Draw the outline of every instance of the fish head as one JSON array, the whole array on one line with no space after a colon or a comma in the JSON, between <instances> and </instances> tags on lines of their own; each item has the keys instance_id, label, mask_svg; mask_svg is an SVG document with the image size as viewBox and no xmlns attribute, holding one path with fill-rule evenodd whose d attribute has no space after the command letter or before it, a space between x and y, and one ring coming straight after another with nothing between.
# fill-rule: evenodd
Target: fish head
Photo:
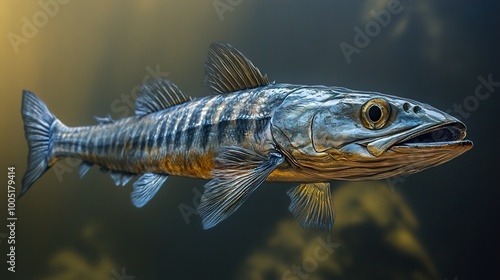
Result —
<instances>
[{"instance_id":1,"label":"fish head","mask_svg":"<svg viewBox=\"0 0 500 280\"><path fill-rule=\"evenodd\" d=\"M280 122L273 122L273 135L278 134L286 135L282 140L289 143L280 145L299 167L316 176L320 176L326 179L343 179L352 180L381 179L398 175L415 173L427 168L441 164L456 157L472 148L472 141L465 140L466 126L456 118L429 105L417 101L379 93L358 91L335 87L325 87L320 90L316 89L301 103L297 101L300 94L307 94L307 89L287 97L283 103L281 115L289 114Z\"/></svg>"}]
</instances>

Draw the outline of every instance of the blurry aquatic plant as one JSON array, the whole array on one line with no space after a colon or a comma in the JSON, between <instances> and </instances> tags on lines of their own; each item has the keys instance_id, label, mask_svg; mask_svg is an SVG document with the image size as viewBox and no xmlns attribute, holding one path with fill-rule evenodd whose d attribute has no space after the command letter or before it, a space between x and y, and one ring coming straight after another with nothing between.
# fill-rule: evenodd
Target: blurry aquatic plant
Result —
<instances>
[{"instance_id":1,"label":"blurry aquatic plant","mask_svg":"<svg viewBox=\"0 0 500 280\"><path fill-rule=\"evenodd\" d=\"M333 194L337 202L338 215L334 229L330 234L311 230L302 230L292 219L286 219L280 222L264 244L251 253L240 267L237 279L416 279L440 279L429 256L417 237L418 222L402 197L396 192L391 192L387 185L380 182L350 182L340 185ZM333 250L327 259L318 262L315 270L309 273L302 268L301 273L294 272L293 266L301 263L308 258L314 258L318 243L317 238L328 239L342 245Z\"/></svg>"},{"instance_id":2,"label":"blurry aquatic plant","mask_svg":"<svg viewBox=\"0 0 500 280\"><path fill-rule=\"evenodd\" d=\"M94 223L90 223L81 228L80 233L65 246L57 250L47 259L47 266L48 270L46 276L39 278L43 280L56 280L79 279L108 280L112 279L117 280L131 280L134 278L125 278L131 276L126 274L123 268L122 273L118 272L114 268L120 267L111 257L105 245L105 241L101 235L101 226Z\"/></svg>"}]
</instances>

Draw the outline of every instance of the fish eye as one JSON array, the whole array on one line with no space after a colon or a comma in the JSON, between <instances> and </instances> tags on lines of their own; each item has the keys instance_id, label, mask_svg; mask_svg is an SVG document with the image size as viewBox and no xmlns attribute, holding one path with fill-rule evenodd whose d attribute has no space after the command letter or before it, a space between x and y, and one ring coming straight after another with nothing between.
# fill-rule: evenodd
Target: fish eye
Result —
<instances>
[{"instance_id":1,"label":"fish eye","mask_svg":"<svg viewBox=\"0 0 500 280\"><path fill-rule=\"evenodd\" d=\"M390 114L390 107L388 103L384 100L379 98L375 98L370 100L363 105L361 112L361 119L365 127L371 129L378 129L383 128L389 118Z\"/></svg>"},{"instance_id":2,"label":"fish eye","mask_svg":"<svg viewBox=\"0 0 500 280\"><path fill-rule=\"evenodd\" d=\"M380 108L377 106L371 106L368 110L368 115L371 121L374 122L378 122L382 116L382 112Z\"/></svg>"}]
</instances>

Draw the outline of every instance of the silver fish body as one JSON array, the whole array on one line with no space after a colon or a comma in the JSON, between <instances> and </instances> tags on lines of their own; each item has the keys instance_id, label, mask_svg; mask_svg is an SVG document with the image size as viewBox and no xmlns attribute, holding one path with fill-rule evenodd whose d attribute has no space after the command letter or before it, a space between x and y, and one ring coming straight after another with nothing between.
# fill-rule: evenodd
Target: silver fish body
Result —
<instances>
[{"instance_id":1,"label":"silver fish body","mask_svg":"<svg viewBox=\"0 0 500 280\"><path fill-rule=\"evenodd\" d=\"M99 165L111 171L120 171L138 174L149 172L209 179L214 165L213 160L222 146L238 146L264 155L275 148L269 126L272 113L285 97L285 89L273 86L223 95L215 95L197 99L150 114L130 117L115 121L108 121L94 126L70 128L63 126L59 127L53 138L53 158L74 157Z\"/></svg>"},{"instance_id":2,"label":"silver fish body","mask_svg":"<svg viewBox=\"0 0 500 280\"><path fill-rule=\"evenodd\" d=\"M98 118L99 125L80 127L68 127L61 123L33 93L24 90L22 112L29 149L28 169L23 179L22 196L38 178L59 160L68 156L83 160L79 175L84 176L93 164L110 173L117 185L124 185L139 175L133 186L132 201L135 206L142 207L151 199L170 175L209 179L198 210L203 220L204 229L211 228L229 216L265 181L303 183L288 192L291 202L289 209L304 228L331 229L336 215L328 181L334 180L369 180L414 173L446 162L470 149L473 143L465 139L465 125L455 118L426 104L411 100L373 92L357 91L339 87L311 86L272 83L241 53L227 44L216 43L211 46L205 66L207 74L206 83L218 94L193 100L185 95L167 79L157 79L146 82L136 102L136 115L115 121L108 118Z\"/></svg>"}]
</instances>

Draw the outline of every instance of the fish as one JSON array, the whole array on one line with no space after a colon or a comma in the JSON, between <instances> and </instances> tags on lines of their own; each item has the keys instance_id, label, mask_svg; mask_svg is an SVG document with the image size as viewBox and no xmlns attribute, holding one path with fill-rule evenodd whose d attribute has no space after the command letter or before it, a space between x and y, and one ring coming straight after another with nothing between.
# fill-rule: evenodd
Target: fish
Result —
<instances>
[{"instance_id":1,"label":"fish","mask_svg":"<svg viewBox=\"0 0 500 280\"><path fill-rule=\"evenodd\" d=\"M289 210L303 228L332 229L336 213L329 182L339 180L377 180L416 173L444 163L473 148L473 142L466 139L466 126L458 119L425 103L381 93L357 90L334 86L289 84L272 82L239 51L227 43L216 42L210 45L205 64L205 84L209 86L213 94L200 98L192 98L186 95L172 82L163 78L156 78L145 82L135 102L135 115L116 120L109 117L97 118L98 124L89 126L69 127L56 118L35 94L27 90L23 90L21 111L29 150L27 169L22 181L21 198L38 178L61 159L69 157L82 160L79 173L82 178L94 164L109 173L118 187L134 180L131 196L132 203L139 208L147 204L171 175L207 179L198 209L204 229L212 228L235 212L263 182L294 182L300 184L286 192L290 198Z\"/></svg>"}]
</instances>

